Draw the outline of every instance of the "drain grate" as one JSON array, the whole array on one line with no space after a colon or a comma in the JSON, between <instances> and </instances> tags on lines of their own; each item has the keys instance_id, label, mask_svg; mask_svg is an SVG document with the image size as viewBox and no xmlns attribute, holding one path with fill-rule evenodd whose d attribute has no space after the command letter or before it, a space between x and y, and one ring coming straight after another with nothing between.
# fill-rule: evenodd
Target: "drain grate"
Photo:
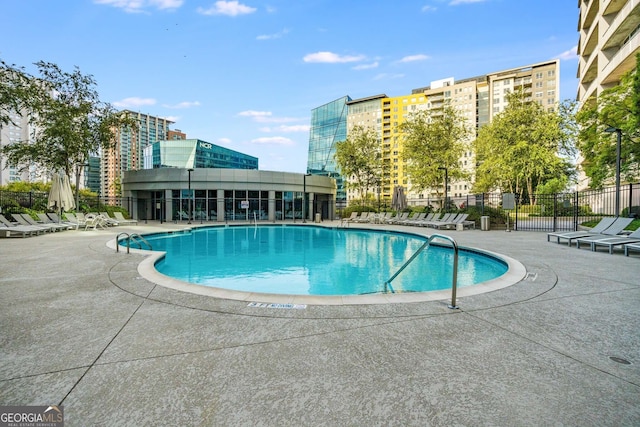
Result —
<instances>
[{"instance_id":1,"label":"drain grate","mask_svg":"<svg viewBox=\"0 0 640 427\"><path fill-rule=\"evenodd\" d=\"M631 362L623 358L613 356L608 357L613 361L617 363L628 365L632 364L631 363Z\"/></svg>"}]
</instances>

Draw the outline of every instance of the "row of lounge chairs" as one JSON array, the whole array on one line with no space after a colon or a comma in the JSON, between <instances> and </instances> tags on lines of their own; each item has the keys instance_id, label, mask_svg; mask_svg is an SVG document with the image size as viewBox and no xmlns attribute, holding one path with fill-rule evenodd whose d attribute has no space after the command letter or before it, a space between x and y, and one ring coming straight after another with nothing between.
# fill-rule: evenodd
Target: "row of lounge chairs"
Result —
<instances>
[{"instance_id":1,"label":"row of lounge chairs","mask_svg":"<svg viewBox=\"0 0 640 427\"><path fill-rule=\"evenodd\" d=\"M125 219L123 215L119 212L114 212L115 218L110 217L107 212L92 213L85 215L81 213L73 214L69 213L65 213L65 219L60 218L56 213L38 213L39 220L36 220L28 214L21 214L15 213L11 214L13 221L11 221L5 216L0 213L0 234L6 237L17 236L25 237L38 235L50 232L78 229L90 230L105 229L110 226L114 226L122 224L134 224L138 221Z\"/></svg>"},{"instance_id":2,"label":"row of lounge chairs","mask_svg":"<svg viewBox=\"0 0 640 427\"><path fill-rule=\"evenodd\" d=\"M456 229L460 224L464 228L475 228L475 222L467 219L469 214L463 213L456 214L454 213L447 214L425 213L414 213L410 218L407 212L392 215L390 212L382 214L363 212L360 214L354 211L351 216L343 221L349 223L371 223L401 225L429 227L439 229Z\"/></svg>"},{"instance_id":3,"label":"row of lounge chairs","mask_svg":"<svg viewBox=\"0 0 640 427\"><path fill-rule=\"evenodd\" d=\"M613 253L614 248L619 247L623 248L625 256L628 256L630 251L640 251L640 228L632 232L625 232L625 228L633 221L633 218L615 217L605 217L595 226L589 230L570 232L556 232L547 234L547 241L551 241L551 238L555 238L558 244L565 239L570 247L575 242L577 248L589 246L592 251L596 251L600 247L608 248L609 254Z\"/></svg>"}]
</instances>

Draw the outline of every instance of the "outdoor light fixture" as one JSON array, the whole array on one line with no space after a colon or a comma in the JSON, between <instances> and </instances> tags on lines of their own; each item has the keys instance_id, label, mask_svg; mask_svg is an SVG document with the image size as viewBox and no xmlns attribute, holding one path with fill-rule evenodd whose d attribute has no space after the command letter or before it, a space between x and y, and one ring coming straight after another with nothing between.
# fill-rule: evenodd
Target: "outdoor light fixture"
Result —
<instances>
[{"instance_id":1,"label":"outdoor light fixture","mask_svg":"<svg viewBox=\"0 0 640 427\"><path fill-rule=\"evenodd\" d=\"M618 218L620 211L620 181L621 159L621 149L622 129L610 126L605 129L605 132L610 133L616 133L617 137L616 152L616 165L615 188L615 214Z\"/></svg>"},{"instance_id":2,"label":"outdoor light fixture","mask_svg":"<svg viewBox=\"0 0 640 427\"><path fill-rule=\"evenodd\" d=\"M438 170L444 170L445 172L445 177L444 196L444 213L446 213L447 209L448 189L448 169L445 167L438 167Z\"/></svg>"},{"instance_id":3,"label":"outdoor light fixture","mask_svg":"<svg viewBox=\"0 0 640 427\"><path fill-rule=\"evenodd\" d=\"M187 224L191 224L192 210L192 204L191 183L191 173L195 170L192 168L190 168L186 171L188 171L188 220Z\"/></svg>"}]
</instances>

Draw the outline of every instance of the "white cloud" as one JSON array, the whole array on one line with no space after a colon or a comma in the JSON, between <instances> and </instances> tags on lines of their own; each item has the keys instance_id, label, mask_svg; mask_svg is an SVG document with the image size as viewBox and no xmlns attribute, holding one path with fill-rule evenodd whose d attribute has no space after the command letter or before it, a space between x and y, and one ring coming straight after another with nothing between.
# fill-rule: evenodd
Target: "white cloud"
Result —
<instances>
[{"instance_id":1,"label":"white cloud","mask_svg":"<svg viewBox=\"0 0 640 427\"><path fill-rule=\"evenodd\" d=\"M488 0L453 0L448 4L452 6L463 4L478 3L483 2Z\"/></svg>"},{"instance_id":2,"label":"white cloud","mask_svg":"<svg viewBox=\"0 0 640 427\"><path fill-rule=\"evenodd\" d=\"M305 55L303 59L304 62L313 63L344 63L362 61L365 57L362 55L347 55L343 56L332 52L323 51Z\"/></svg>"},{"instance_id":3,"label":"white cloud","mask_svg":"<svg viewBox=\"0 0 640 427\"><path fill-rule=\"evenodd\" d=\"M298 132L308 132L311 126L308 125L282 125L275 127L263 127L258 130L268 133L273 132L281 132L285 133Z\"/></svg>"},{"instance_id":4,"label":"white cloud","mask_svg":"<svg viewBox=\"0 0 640 427\"><path fill-rule=\"evenodd\" d=\"M423 61L429 59L429 56L422 54L417 54L415 55L411 55L403 57L399 62L402 63L414 62L419 61Z\"/></svg>"},{"instance_id":5,"label":"white cloud","mask_svg":"<svg viewBox=\"0 0 640 427\"><path fill-rule=\"evenodd\" d=\"M156 104L156 100L152 98L129 97L118 101L113 102L113 105L120 108L132 108L144 106L154 105Z\"/></svg>"},{"instance_id":6,"label":"white cloud","mask_svg":"<svg viewBox=\"0 0 640 427\"><path fill-rule=\"evenodd\" d=\"M221 137L223 138L218 138L216 142L218 144L223 144L228 145L232 143L232 140L229 138Z\"/></svg>"},{"instance_id":7,"label":"white cloud","mask_svg":"<svg viewBox=\"0 0 640 427\"><path fill-rule=\"evenodd\" d=\"M376 68L380 65L379 64L377 61L369 64L362 64L352 67L353 70L363 70Z\"/></svg>"},{"instance_id":8,"label":"white cloud","mask_svg":"<svg viewBox=\"0 0 640 427\"><path fill-rule=\"evenodd\" d=\"M283 30L274 34L266 35L260 35L255 38L258 40L265 40L276 39L280 38L289 33L289 29L283 29Z\"/></svg>"},{"instance_id":9,"label":"white cloud","mask_svg":"<svg viewBox=\"0 0 640 427\"><path fill-rule=\"evenodd\" d=\"M576 59L578 58L577 51L577 45L572 47L572 48L568 50L563 52L557 56L558 59L563 60L571 60Z\"/></svg>"},{"instance_id":10,"label":"white cloud","mask_svg":"<svg viewBox=\"0 0 640 427\"><path fill-rule=\"evenodd\" d=\"M147 8L155 8L160 10L175 9L181 7L185 0L94 0L94 3L99 4L103 4L123 9L125 12L134 13L144 12Z\"/></svg>"},{"instance_id":11,"label":"white cloud","mask_svg":"<svg viewBox=\"0 0 640 427\"><path fill-rule=\"evenodd\" d=\"M283 145L287 146L294 145L294 141L288 138L278 136L274 137L265 137L257 138L250 141L254 144L269 145Z\"/></svg>"},{"instance_id":12,"label":"white cloud","mask_svg":"<svg viewBox=\"0 0 640 427\"><path fill-rule=\"evenodd\" d=\"M177 104L171 105L164 104L163 106L167 108L176 109L182 109L200 106L200 102L196 101L191 102L189 101L184 101Z\"/></svg>"},{"instance_id":13,"label":"white cloud","mask_svg":"<svg viewBox=\"0 0 640 427\"><path fill-rule=\"evenodd\" d=\"M253 13L258 9L242 4L235 0L229 1L220 0L215 2L213 6L207 9L199 7L197 10L198 13L205 15L220 15L235 16Z\"/></svg>"},{"instance_id":14,"label":"white cloud","mask_svg":"<svg viewBox=\"0 0 640 427\"><path fill-rule=\"evenodd\" d=\"M402 78L406 75L402 74L394 74L382 73L377 75L372 79L375 80L388 80Z\"/></svg>"},{"instance_id":15,"label":"white cloud","mask_svg":"<svg viewBox=\"0 0 640 427\"><path fill-rule=\"evenodd\" d=\"M247 110L239 113L236 115L243 117L248 117L259 123L284 123L298 121L299 119L288 117L273 117L272 112L264 111Z\"/></svg>"},{"instance_id":16,"label":"white cloud","mask_svg":"<svg viewBox=\"0 0 640 427\"><path fill-rule=\"evenodd\" d=\"M423 12L432 12L437 10L437 8L433 6L427 5L426 5L421 8L422 13Z\"/></svg>"}]
</instances>

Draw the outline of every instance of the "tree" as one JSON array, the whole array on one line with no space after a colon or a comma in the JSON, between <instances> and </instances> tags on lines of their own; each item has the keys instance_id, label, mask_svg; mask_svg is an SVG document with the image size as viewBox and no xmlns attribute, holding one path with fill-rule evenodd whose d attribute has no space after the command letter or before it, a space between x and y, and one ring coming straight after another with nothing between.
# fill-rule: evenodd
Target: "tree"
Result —
<instances>
[{"instance_id":1,"label":"tree","mask_svg":"<svg viewBox=\"0 0 640 427\"><path fill-rule=\"evenodd\" d=\"M574 174L571 159L575 153L574 143L575 127L573 120L573 103L569 101L561 104L557 110L548 111L536 102L532 102L523 89L507 94L508 104L504 111L497 115L491 123L481 128L474 144L478 163L474 190L480 192L490 191L497 188L518 194L522 201L525 194L531 196L530 203L535 205L534 191L537 187L545 184L548 180L560 178L560 183Z\"/></svg>"},{"instance_id":2,"label":"tree","mask_svg":"<svg viewBox=\"0 0 640 427\"><path fill-rule=\"evenodd\" d=\"M29 91L32 86L30 85L31 77L21 68L15 65L9 65L0 59L0 126L4 125L15 124L11 117L11 113L20 113L25 110L29 109L30 100L34 97Z\"/></svg>"},{"instance_id":3,"label":"tree","mask_svg":"<svg viewBox=\"0 0 640 427\"><path fill-rule=\"evenodd\" d=\"M407 120L400 126L403 140L403 159L407 161L407 172L414 190L435 189L438 194L443 182L444 170L452 181L466 179L468 174L460 164L460 158L467 149L467 141L470 135L470 131L467 125L467 119L448 103L443 109L436 112L431 110L420 110L410 115Z\"/></svg>"},{"instance_id":4,"label":"tree","mask_svg":"<svg viewBox=\"0 0 640 427\"><path fill-rule=\"evenodd\" d=\"M360 126L354 126L348 133L347 139L336 144L335 160L343 176L347 178L345 185L349 188L354 188L359 192L361 200L364 200L368 190L380 184L381 162L381 152L380 139L373 129Z\"/></svg>"},{"instance_id":5,"label":"tree","mask_svg":"<svg viewBox=\"0 0 640 427\"><path fill-rule=\"evenodd\" d=\"M590 179L590 185L595 188L602 187L615 173L617 156L616 137L604 130L611 127L621 130L621 175L624 180L631 181L640 178L640 53L636 57L636 68L623 76L619 85L602 91L596 99L591 99L582 106L576 118L580 126L578 145L583 159L581 166L585 173Z\"/></svg>"},{"instance_id":6,"label":"tree","mask_svg":"<svg viewBox=\"0 0 640 427\"><path fill-rule=\"evenodd\" d=\"M90 154L110 149L113 145L117 131L124 126L135 128L136 122L124 114L115 110L110 104L100 101L94 78L90 75L83 75L77 67L70 73L61 70L57 65L41 61L35 64L39 71L40 77L30 76L20 70L27 79L21 78L14 86L20 88L8 93L8 98L3 105L14 108L27 105L31 123L35 129L31 141L18 141L2 148L2 154L6 155L8 164L23 169L35 164L49 171L61 171L69 177L74 173L76 177L76 204L79 197L79 182L82 170L87 165ZM11 69L3 69L2 78L15 74L15 67Z\"/></svg>"}]
</instances>

